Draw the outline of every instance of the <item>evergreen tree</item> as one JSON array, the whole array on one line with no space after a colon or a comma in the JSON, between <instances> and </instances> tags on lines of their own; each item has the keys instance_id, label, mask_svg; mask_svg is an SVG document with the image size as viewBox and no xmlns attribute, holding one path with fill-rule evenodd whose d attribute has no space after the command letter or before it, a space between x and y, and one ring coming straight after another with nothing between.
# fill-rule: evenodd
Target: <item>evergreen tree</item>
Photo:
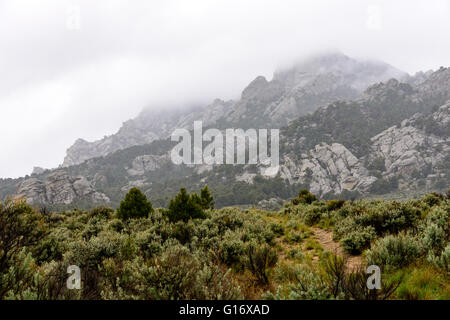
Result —
<instances>
[{"instance_id":1,"label":"evergreen tree","mask_svg":"<svg viewBox=\"0 0 450 320\"><path fill-rule=\"evenodd\" d=\"M214 209L214 202L213 197L210 192L208 186L205 186L205 187L201 189L200 195L202 208L205 209Z\"/></svg>"},{"instance_id":2,"label":"evergreen tree","mask_svg":"<svg viewBox=\"0 0 450 320\"><path fill-rule=\"evenodd\" d=\"M187 222L189 219L204 218L206 217L203 211L201 203L201 198L196 194L189 195L185 188L181 188L179 194L175 198L171 200L169 205L168 216L170 221L175 222L181 220Z\"/></svg>"},{"instance_id":3,"label":"evergreen tree","mask_svg":"<svg viewBox=\"0 0 450 320\"><path fill-rule=\"evenodd\" d=\"M124 200L120 202L120 207L118 208L117 213L118 218L123 220L127 220L131 218L148 218L149 214L153 212L152 204L148 201L146 196L137 188L132 188L126 195Z\"/></svg>"}]
</instances>

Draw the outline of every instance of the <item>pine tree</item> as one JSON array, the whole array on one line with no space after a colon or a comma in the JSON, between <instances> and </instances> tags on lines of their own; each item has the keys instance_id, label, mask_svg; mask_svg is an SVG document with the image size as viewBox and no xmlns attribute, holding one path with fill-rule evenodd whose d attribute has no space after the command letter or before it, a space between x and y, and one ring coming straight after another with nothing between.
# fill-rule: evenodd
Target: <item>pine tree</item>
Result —
<instances>
[{"instance_id":1,"label":"pine tree","mask_svg":"<svg viewBox=\"0 0 450 320\"><path fill-rule=\"evenodd\" d=\"M148 201L146 196L137 188L132 188L126 195L124 200L120 202L120 207L118 208L117 213L118 218L123 220L127 220L131 218L148 218L149 214L153 212L152 204Z\"/></svg>"},{"instance_id":2,"label":"pine tree","mask_svg":"<svg viewBox=\"0 0 450 320\"><path fill-rule=\"evenodd\" d=\"M201 203L201 198L196 194L189 195L185 188L181 188L179 194L175 198L171 200L169 205L168 216L170 221L175 222L181 220L186 222L190 219L205 218L205 215Z\"/></svg>"},{"instance_id":3,"label":"pine tree","mask_svg":"<svg viewBox=\"0 0 450 320\"><path fill-rule=\"evenodd\" d=\"M201 189L200 195L202 208L205 209L214 209L214 202L213 197L210 192L208 186L205 186L205 187Z\"/></svg>"}]
</instances>

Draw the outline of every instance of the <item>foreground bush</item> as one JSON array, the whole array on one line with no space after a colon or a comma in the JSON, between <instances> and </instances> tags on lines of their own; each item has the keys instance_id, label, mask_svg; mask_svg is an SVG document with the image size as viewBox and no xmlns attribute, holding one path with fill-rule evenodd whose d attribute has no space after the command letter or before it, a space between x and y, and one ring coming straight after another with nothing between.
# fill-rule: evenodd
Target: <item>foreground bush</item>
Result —
<instances>
[{"instance_id":1,"label":"foreground bush","mask_svg":"<svg viewBox=\"0 0 450 320\"><path fill-rule=\"evenodd\" d=\"M301 203L306 204L310 204L318 199L316 197L313 193L312 195L308 190L304 189L302 190L300 190L298 195L296 198L292 199L292 204L297 205Z\"/></svg>"},{"instance_id":2,"label":"foreground bush","mask_svg":"<svg viewBox=\"0 0 450 320\"><path fill-rule=\"evenodd\" d=\"M217 266L205 264L200 254L191 253L186 247L175 245L167 248L162 255L156 257L149 263L137 258L126 263L119 275L118 282L113 281L104 283L102 297L110 299L128 299L133 298L166 300L193 299L198 300L237 299L242 298L239 288L232 279L228 271L224 271ZM115 274L118 266L111 260L104 264L103 272Z\"/></svg>"},{"instance_id":3,"label":"foreground bush","mask_svg":"<svg viewBox=\"0 0 450 320\"><path fill-rule=\"evenodd\" d=\"M370 245L370 242L376 237L376 233L374 227L368 226L364 228L359 228L356 230L352 231L344 237L342 238L341 243L345 251L351 254L355 255L359 254Z\"/></svg>"},{"instance_id":4,"label":"foreground bush","mask_svg":"<svg viewBox=\"0 0 450 320\"><path fill-rule=\"evenodd\" d=\"M401 234L397 236L390 235L377 241L366 253L366 257L368 265L374 265L398 268L406 266L418 258L421 252L419 245L414 237L407 235Z\"/></svg>"},{"instance_id":5,"label":"foreground bush","mask_svg":"<svg viewBox=\"0 0 450 320\"><path fill-rule=\"evenodd\" d=\"M0 202L0 301L8 296L24 293L33 287L34 274L36 271L36 264L27 247L34 245L43 239L46 233L43 216L32 208L23 200L8 200L3 203Z\"/></svg>"},{"instance_id":6,"label":"foreground bush","mask_svg":"<svg viewBox=\"0 0 450 320\"><path fill-rule=\"evenodd\" d=\"M268 273L269 269L275 266L278 260L276 252L267 245L259 246L251 242L247 250L247 266L250 271L255 275L260 282L265 284L268 283Z\"/></svg>"},{"instance_id":7,"label":"foreground bush","mask_svg":"<svg viewBox=\"0 0 450 320\"><path fill-rule=\"evenodd\" d=\"M0 299L233 299L237 298L258 299L262 297L260 292L280 286L276 293L268 293L265 297L278 299L384 299L389 297L393 289L395 298L420 298L449 297L450 289L448 285L450 250L449 238L450 220L449 199L436 195L406 202L363 201L329 202L315 200L310 204L286 205L285 209L275 212L252 209L227 208L212 210L211 198L205 190L202 196L180 192L176 206L171 208L178 219L169 220L169 210L158 208L146 217L118 219L110 208L97 208L88 212L76 209L62 212L36 211L22 201L8 201L0 205ZM310 248L318 248L311 231L305 226L305 222L332 229L335 239L339 240L346 251L352 253L364 252L367 264L376 264L384 269L382 276L382 290L368 291L366 285L367 275L364 269L349 270L344 259L332 256L327 252L304 252ZM81 268L82 290L67 290L67 267L74 264ZM404 275L409 282L395 290L399 277ZM315 263L312 254L318 254L319 263ZM417 280L408 274L422 274ZM202 215L193 214L200 207ZM434 278L432 288L426 283ZM424 288L415 291L416 284Z\"/></svg>"}]
</instances>

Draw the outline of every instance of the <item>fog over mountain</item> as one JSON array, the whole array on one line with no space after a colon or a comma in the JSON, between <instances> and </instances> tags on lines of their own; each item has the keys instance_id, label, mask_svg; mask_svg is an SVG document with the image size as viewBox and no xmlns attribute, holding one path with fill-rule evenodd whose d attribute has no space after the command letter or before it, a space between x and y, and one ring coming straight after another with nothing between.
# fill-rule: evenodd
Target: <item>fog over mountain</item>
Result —
<instances>
[{"instance_id":1,"label":"fog over mountain","mask_svg":"<svg viewBox=\"0 0 450 320\"><path fill-rule=\"evenodd\" d=\"M347 1L345 6L335 1L173 1L73 0L69 1L47 0L1 0L0 5L0 106L3 121L0 127L1 156L0 161L0 178L30 175L33 166L53 168L63 163L67 148L80 138L91 142L117 132L125 121L136 118L144 108L147 115L173 109L186 110L193 107L217 106L216 97L224 102L241 100L241 90L260 75L270 82L277 71L275 79L283 79L285 89L293 77L278 70L292 70L292 66L320 53L340 52L359 61L374 60L391 65L397 79L405 72L413 75L418 71L436 70L441 66L450 67L450 44L447 40L450 29L450 5L446 0L408 1ZM354 84L358 95L374 82L384 80L375 77ZM274 120L277 107L261 104ZM291 118L303 114L296 109ZM236 113L229 120L238 122ZM285 125L274 121L274 126Z\"/></svg>"}]
</instances>

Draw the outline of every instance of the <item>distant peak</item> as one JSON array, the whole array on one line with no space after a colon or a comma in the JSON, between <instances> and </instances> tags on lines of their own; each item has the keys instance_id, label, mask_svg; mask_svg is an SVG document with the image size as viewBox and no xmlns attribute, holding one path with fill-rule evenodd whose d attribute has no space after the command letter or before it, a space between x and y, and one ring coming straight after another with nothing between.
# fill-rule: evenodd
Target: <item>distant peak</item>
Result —
<instances>
[{"instance_id":1,"label":"distant peak","mask_svg":"<svg viewBox=\"0 0 450 320\"><path fill-rule=\"evenodd\" d=\"M249 85L243 90L242 94L242 98L244 98L252 95L258 92L268 84L268 83L267 79L263 76L258 76L252 81L251 81Z\"/></svg>"}]
</instances>

